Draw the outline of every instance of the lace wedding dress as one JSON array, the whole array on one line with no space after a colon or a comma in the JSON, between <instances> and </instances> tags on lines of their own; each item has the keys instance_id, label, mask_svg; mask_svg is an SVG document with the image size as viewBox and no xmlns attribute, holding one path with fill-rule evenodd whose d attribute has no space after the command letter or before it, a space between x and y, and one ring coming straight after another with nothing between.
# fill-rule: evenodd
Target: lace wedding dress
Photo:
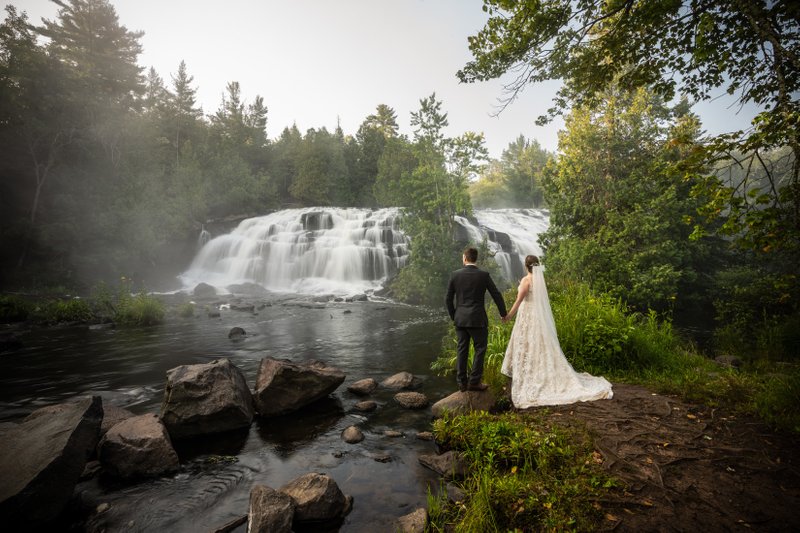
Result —
<instances>
[{"instance_id":1,"label":"lace wedding dress","mask_svg":"<svg viewBox=\"0 0 800 533\"><path fill-rule=\"evenodd\" d=\"M512 378L511 399L516 409L536 406L568 404L576 402L612 398L612 385L604 378L576 372L566 358L559 343L541 266L532 267L530 288L520 305L501 369L503 374Z\"/></svg>"}]
</instances>

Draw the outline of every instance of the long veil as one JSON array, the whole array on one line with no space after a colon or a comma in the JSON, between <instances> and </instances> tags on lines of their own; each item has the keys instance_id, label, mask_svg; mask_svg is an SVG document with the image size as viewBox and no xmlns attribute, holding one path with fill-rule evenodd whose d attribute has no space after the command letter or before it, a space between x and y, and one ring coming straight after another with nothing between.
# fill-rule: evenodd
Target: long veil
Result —
<instances>
[{"instance_id":1,"label":"long veil","mask_svg":"<svg viewBox=\"0 0 800 533\"><path fill-rule=\"evenodd\" d=\"M536 266L531 269L531 282L530 291L520 306L501 369L502 373L512 378L511 397L513 404L518 408L546 405L555 405L609 398L613 397L612 386L605 378L575 371L565 356L561 348L543 274L543 267Z\"/></svg>"}]
</instances>

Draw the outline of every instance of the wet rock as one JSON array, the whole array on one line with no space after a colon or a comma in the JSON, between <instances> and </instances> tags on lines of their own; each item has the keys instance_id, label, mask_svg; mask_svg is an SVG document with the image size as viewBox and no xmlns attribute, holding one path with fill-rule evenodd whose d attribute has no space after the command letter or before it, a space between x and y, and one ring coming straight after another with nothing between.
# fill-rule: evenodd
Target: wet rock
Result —
<instances>
[{"instance_id":1,"label":"wet rock","mask_svg":"<svg viewBox=\"0 0 800 533\"><path fill-rule=\"evenodd\" d=\"M156 414L146 414L126 419L112 427L103 438L98 446L100 462L108 473L116 477L125 479L154 477L179 469L179 460L166 429Z\"/></svg>"},{"instance_id":2,"label":"wet rock","mask_svg":"<svg viewBox=\"0 0 800 533\"><path fill-rule=\"evenodd\" d=\"M420 508L413 512L397 519L396 526L394 530L403 533L424 533L428 520L428 515L426 509Z\"/></svg>"},{"instance_id":3,"label":"wet rock","mask_svg":"<svg viewBox=\"0 0 800 533\"><path fill-rule=\"evenodd\" d=\"M368 400L370 401L364 401L356 403L353 407L357 410L363 412L369 412L374 411L377 407L377 403L374 401Z\"/></svg>"},{"instance_id":4,"label":"wet rock","mask_svg":"<svg viewBox=\"0 0 800 533\"><path fill-rule=\"evenodd\" d=\"M358 395L365 396L370 394L377 388L378 384L375 380L371 378L367 378L355 382L347 387L348 391Z\"/></svg>"},{"instance_id":5,"label":"wet rock","mask_svg":"<svg viewBox=\"0 0 800 533\"><path fill-rule=\"evenodd\" d=\"M240 327L233 327L228 334L228 338L232 340L238 340L242 339L246 337L246 333L244 329Z\"/></svg>"},{"instance_id":6,"label":"wet rock","mask_svg":"<svg viewBox=\"0 0 800 533\"><path fill-rule=\"evenodd\" d=\"M420 409L424 408L428 405L429 401L427 397L424 394L416 392L402 392L394 395L394 400L403 407L409 409Z\"/></svg>"},{"instance_id":7,"label":"wet rock","mask_svg":"<svg viewBox=\"0 0 800 533\"><path fill-rule=\"evenodd\" d=\"M161 418L167 429L171 438L176 439L211 433L217 433L249 426L254 416L253 399L245 379L240 370L227 359L220 359L207 364L185 365L168 370L164 398L161 409Z\"/></svg>"},{"instance_id":8,"label":"wet rock","mask_svg":"<svg viewBox=\"0 0 800 533\"><path fill-rule=\"evenodd\" d=\"M293 480L279 490L290 496L295 503L294 523L326 523L341 520L352 509L352 497L344 495L334 480L325 474L310 473Z\"/></svg>"},{"instance_id":9,"label":"wet rock","mask_svg":"<svg viewBox=\"0 0 800 533\"><path fill-rule=\"evenodd\" d=\"M488 411L493 408L496 402L494 395L488 389L484 391L456 392L440 400L433 405L431 409L434 417L441 417L446 411L455 414L464 414L475 411Z\"/></svg>"},{"instance_id":10,"label":"wet rock","mask_svg":"<svg viewBox=\"0 0 800 533\"><path fill-rule=\"evenodd\" d=\"M391 455L387 454L379 454L373 457L374 461L382 463L387 463L392 461L392 459Z\"/></svg>"},{"instance_id":11,"label":"wet rock","mask_svg":"<svg viewBox=\"0 0 800 533\"><path fill-rule=\"evenodd\" d=\"M105 404L103 407L104 413L101 425L101 430L100 437L104 436L108 431L117 424L127 419L134 417L135 415L130 411L121 407L109 404Z\"/></svg>"},{"instance_id":12,"label":"wet rock","mask_svg":"<svg viewBox=\"0 0 800 533\"><path fill-rule=\"evenodd\" d=\"M269 291L261 285L250 282L245 283L228 285L226 288L232 294L249 296L254 297L263 297L269 295Z\"/></svg>"},{"instance_id":13,"label":"wet rock","mask_svg":"<svg viewBox=\"0 0 800 533\"><path fill-rule=\"evenodd\" d=\"M219 311L217 310L209 310L207 314L208 316L208 318L218 318L221 316Z\"/></svg>"},{"instance_id":14,"label":"wet rock","mask_svg":"<svg viewBox=\"0 0 800 533\"><path fill-rule=\"evenodd\" d=\"M341 436L344 441L350 444L358 443L364 440L364 434L355 426L350 426L342 432Z\"/></svg>"},{"instance_id":15,"label":"wet rock","mask_svg":"<svg viewBox=\"0 0 800 533\"><path fill-rule=\"evenodd\" d=\"M232 311L247 312L253 313L255 310L255 304L235 303L231 303L230 308Z\"/></svg>"},{"instance_id":16,"label":"wet rock","mask_svg":"<svg viewBox=\"0 0 800 533\"><path fill-rule=\"evenodd\" d=\"M381 386L392 389L404 389L412 387L415 382L414 376L408 372L401 372L387 378L381 382Z\"/></svg>"},{"instance_id":17,"label":"wet rock","mask_svg":"<svg viewBox=\"0 0 800 533\"><path fill-rule=\"evenodd\" d=\"M0 521L5 531L24 531L38 529L55 519L61 512L71 497L77 482L98 442L103 411L101 398L96 396L72 402L45 407L33 412L18 425L4 425L0 442Z\"/></svg>"},{"instance_id":18,"label":"wet rock","mask_svg":"<svg viewBox=\"0 0 800 533\"><path fill-rule=\"evenodd\" d=\"M446 479L456 479L463 478L466 472L466 465L462 456L454 451L449 451L439 455L421 455L418 459L422 465L436 472Z\"/></svg>"},{"instance_id":19,"label":"wet rock","mask_svg":"<svg viewBox=\"0 0 800 533\"><path fill-rule=\"evenodd\" d=\"M208 284L204 283L198 283L193 290L193 295L198 298L212 298L216 297L217 293L216 288Z\"/></svg>"},{"instance_id":20,"label":"wet rock","mask_svg":"<svg viewBox=\"0 0 800 533\"><path fill-rule=\"evenodd\" d=\"M267 357L262 360L258 373L254 396L256 407L260 415L264 417L276 416L295 411L315 401L327 396L339 387L346 377L342 371L319 361L312 361L300 364L295 364L288 360L281 360Z\"/></svg>"},{"instance_id":21,"label":"wet rock","mask_svg":"<svg viewBox=\"0 0 800 533\"><path fill-rule=\"evenodd\" d=\"M416 434L416 438L420 440L430 441L434 440L433 432L429 432L425 431L427 432L420 432Z\"/></svg>"},{"instance_id":22,"label":"wet rock","mask_svg":"<svg viewBox=\"0 0 800 533\"><path fill-rule=\"evenodd\" d=\"M405 435L401 432L392 430L386 430L383 435L389 438L399 438L404 436Z\"/></svg>"},{"instance_id":23,"label":"wet rock","mask_svg":"<svg viewBox=\"0 0 800 533\"><path fill-rule=\"evenodd\" d=\"M295 507L295 503L291 496L263 485L256 485L251 489L248 516L247 533L291 533Z\"/></svg>"}]
</instances>

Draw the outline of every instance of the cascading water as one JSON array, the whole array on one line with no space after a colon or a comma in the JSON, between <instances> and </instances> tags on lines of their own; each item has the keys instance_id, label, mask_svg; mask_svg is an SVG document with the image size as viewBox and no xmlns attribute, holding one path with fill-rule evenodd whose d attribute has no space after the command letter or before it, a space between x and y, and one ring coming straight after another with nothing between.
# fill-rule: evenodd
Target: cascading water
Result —
<instances>
[{"instance_id":1,"label":"cascading water","mask_svg":"<svg viewBox=\"0 0 800 533\"><path fill-rule=\"evenodd\" d=\"M399 210L395 208L374 210L359 208L305 208L283 210L267 215L244 220L231 233L211 239L201 248L190 267L180 278L188 289L202 281L220 288L244 283L254 283L272 291L306 294L357 294L381 288L384 282L406 263L410 242L399 228ZM507 280L514 281L522 275L525 255L542 253L537 241L538 234L548 228L548 212L537 209L487 209L474 212L477 224L463 217L455 217L461 229L457 237L460 241L476 244L486 239L490 249ZM454 265L458 265L458 258L454 258Z\"/></svg>"},{"instance_id":2,"label":"cascading water","mask_svg":"<svg viewBox=\"0 0 800 533\"><path fill-rule=\"evenodd\" d=\"M398 209L306 208L284 210L267 215L244 220L231 233L213 238L201 248L188 270L180 278L188 288L202 281L219 288L244 283L254 283L272 291L308 294L352 294L380 288L386 279L404 265L408 254L408 240L398 228Z\"/></svg>"},{"instance_id":3,"label":"cascading water","mask_svg":"<svg viewBox=\"0 0 800 533\"><path fill-rule=\"evenodd\" d=\"M509 281L516 281L524 275L524 257L531 254L541 256L542 252L537 236L547 230L549 223L549 212L541 209L484 209L475 211L475 217L479 225L480 238L472 242L481 242L485 236L496 261L500 267L505 279Z\"/></svg>"}]
</instances>

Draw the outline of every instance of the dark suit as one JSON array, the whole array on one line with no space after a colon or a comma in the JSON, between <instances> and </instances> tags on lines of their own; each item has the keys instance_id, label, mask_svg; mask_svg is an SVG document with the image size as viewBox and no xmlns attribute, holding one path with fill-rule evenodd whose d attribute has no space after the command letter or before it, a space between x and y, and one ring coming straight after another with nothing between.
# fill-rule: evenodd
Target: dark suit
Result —
<instances>
[{"instance_id":1,"label":"dark suit","mask_svg":"<svg viewBox=\"0 0 800 533\"><path fill-rule=\"evenodd\" d=\"M449 314L455 325L457 336L457 351L456 372L459 385L475 385L480 383L483 372L484 358L488 341L488 319L485 308L485 292L489 291L502 317L507 314L504 300L488 272L479 269L473 265L469 265L451 274L446 297L446 304ZM470 338L474 346L475 351L471 373L467 377L467 366Z\"/></svg>"}]
</instances>

